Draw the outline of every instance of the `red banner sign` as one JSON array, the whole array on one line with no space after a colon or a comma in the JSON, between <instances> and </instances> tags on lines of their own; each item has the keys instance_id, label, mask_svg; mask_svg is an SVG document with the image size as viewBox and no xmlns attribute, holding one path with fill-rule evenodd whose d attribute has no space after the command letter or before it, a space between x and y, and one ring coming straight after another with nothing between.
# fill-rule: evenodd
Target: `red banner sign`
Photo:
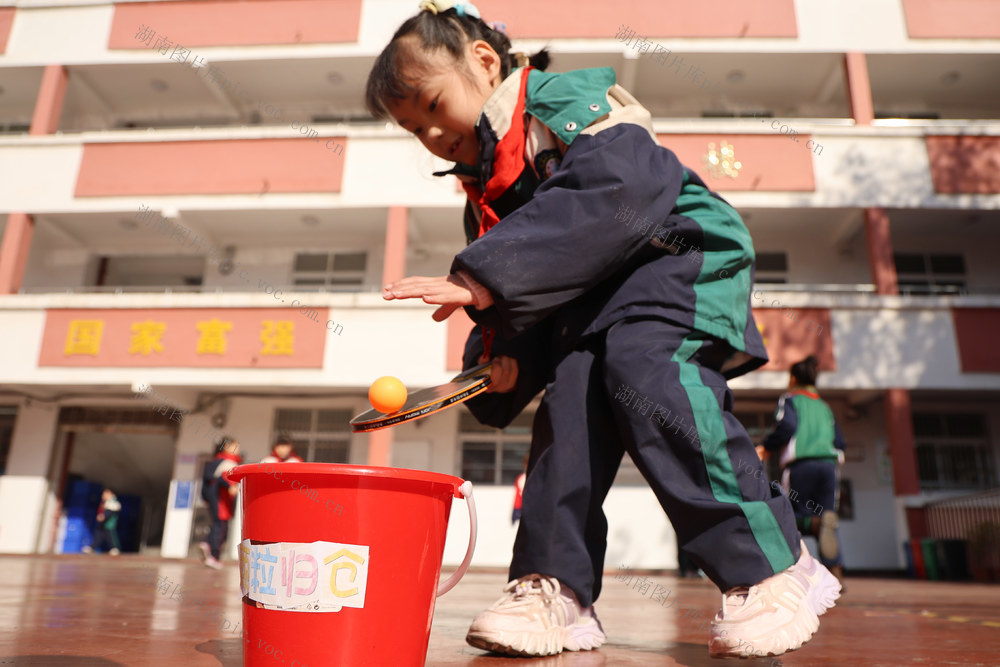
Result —
<instances>
[{"instance_id":1,"label":"red banner sign","mask_svg":"<svg viewBox=\"0 0 1000 667\"><path fill-rule=\"evenodd\" d=\"M39 366L134 367L302 368L322 368L327 333L328 308L228 308L224 309L60 309L47 311L39 362Z\"/></svg>"}]
</instances>

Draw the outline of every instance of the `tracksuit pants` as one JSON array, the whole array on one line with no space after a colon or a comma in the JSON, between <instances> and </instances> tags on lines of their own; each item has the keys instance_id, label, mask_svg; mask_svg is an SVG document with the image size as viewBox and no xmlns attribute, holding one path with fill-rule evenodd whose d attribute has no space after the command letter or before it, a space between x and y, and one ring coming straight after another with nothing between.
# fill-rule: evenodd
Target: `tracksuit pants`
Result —
<instances>
[{"instance_id":1,"label":"tracksuit pants","mask_svg":"<svg viewBox=\"0 0 1000 667\"><path fill-rule=\"evenodd\" d=\"M833 460L812 458L790 462L783 474L783 482L789 495L794 499L793 506L798 525L807 530L813 520L818 518L825 512L837 512L839 497L839 471L837 463ZM842 552L838 549L837 555L830 560L820 555L821 562L828 567L843 565ZM838 529L838 546L840 541Z\"/></svg>"},{"instance_id":2,"label":"tracksuit pants","mask_svg":"<svg viewBox=\"0 0 1000 667\"><path fill-rule=\"evenodd\" d=\"M512 579L536 572L555 577L572 590L585 608L599 598L609 528L602 506L626 450L646 479L674 527L678 543L722 590L753 585L795 564L800 554L800 537L790 503L781 491L763 482L767 476L736 465L738 459L760 463L748 434L732 413L733 396L719 370L732 350L727 344L662 319L625 320L559 354L554 373L535 418L522 511L510 571Z\"/></svg>"}]
</instances>

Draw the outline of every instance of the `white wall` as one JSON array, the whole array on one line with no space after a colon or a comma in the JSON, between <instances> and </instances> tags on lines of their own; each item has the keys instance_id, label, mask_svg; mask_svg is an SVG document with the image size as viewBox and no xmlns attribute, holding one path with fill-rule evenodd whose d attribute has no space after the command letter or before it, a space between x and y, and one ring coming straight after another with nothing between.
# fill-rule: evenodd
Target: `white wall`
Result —
<instances>
[{"instance_id":1,"label":"white wall","mask_svg":"<svg viewBox=\"0 0 1000 667\"><path fill-rule=\"evenodd\" d=\"M52 522L43 523L46 503L55 500L51 495L47 476L58 416L58 407L53 404L21 401L18 407L18 415L15 423L6 474L0 476L0 553L33 553L39 541L40 530L45 526L51 527Z\"/></svg>"},{"instance_id":2,"label":"white wall","mask_svg":"<svg viewBox=\"0 0 1000 667\"><path fill-rule=\"evenodd\" d=\"M900 547L905 536L901 535L896 521L894 497L890 464L885 466L888 452L883 402L879 400L866 406L863 419L847 420L843 402L834 402L833 408L853 458L861 451L861 460L846 463L840 468L841 477L852 483L854 518L840 522L840 534L844 560L846 568L891 569L904 567L904 563L899 560ZM879 473L888 469L890 474Z\"/></svg>"}]
</instances>

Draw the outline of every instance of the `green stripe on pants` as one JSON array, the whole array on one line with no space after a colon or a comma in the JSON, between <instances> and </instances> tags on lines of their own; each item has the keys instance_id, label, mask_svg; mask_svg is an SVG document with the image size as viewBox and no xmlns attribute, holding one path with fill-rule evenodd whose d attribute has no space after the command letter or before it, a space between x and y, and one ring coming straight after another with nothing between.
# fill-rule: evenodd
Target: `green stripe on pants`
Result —
<instances>
[{"instance_id":1,"label":"green stripe on pants","mask_svg":"<svg viewBox=\"0 0 1000 667\"><path fill-rule=\"evenodd\" d=\"M780 572L794 564L794 559L777 520L765 502L756 501L744 501L725 444L728 440L721 408L712 390L702 382L698 365L688 362L701 346L701 340L686 338L671 359L679 365L681 384L690 402L713 495L720 502L737 503L747 519L755 540L775 573Z\"/></svg>"}]
</instances>

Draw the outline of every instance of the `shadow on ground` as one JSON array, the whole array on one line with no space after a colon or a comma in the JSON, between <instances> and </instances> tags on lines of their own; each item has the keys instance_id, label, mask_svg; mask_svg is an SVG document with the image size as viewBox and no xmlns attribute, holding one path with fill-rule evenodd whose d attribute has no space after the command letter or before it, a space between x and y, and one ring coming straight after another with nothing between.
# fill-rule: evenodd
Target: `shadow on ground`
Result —
<instances>
[{"instance_id":1,"label":"shadow on ground","mask_svg":"<svg viewBox=\"0 0 1000 667\"><path fill-rule=\"evenodd\" d=\"M206 641L194 646L196 651L209 655L217 659L220 665L224 667L242 667L243 663L242 654L241 639L237 637L229 639L218 639Z\"/></svg>"}]
</instances>

